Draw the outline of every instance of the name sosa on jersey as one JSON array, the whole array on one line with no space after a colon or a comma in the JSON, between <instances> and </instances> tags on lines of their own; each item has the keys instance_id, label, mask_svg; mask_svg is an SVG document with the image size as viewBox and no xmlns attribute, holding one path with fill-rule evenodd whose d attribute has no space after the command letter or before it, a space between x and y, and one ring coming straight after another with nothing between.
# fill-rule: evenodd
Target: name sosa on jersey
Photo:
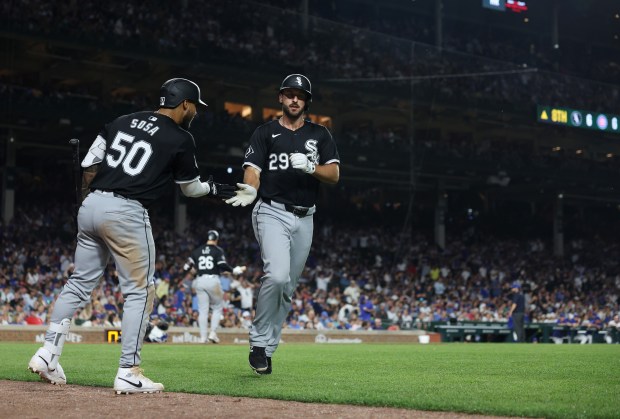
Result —
<instances>
[{"instance_id":1,"label":"name sosa on jersey","mask_svg":"<svg viewBox=\"0 0 620 419\"><path fill-rule=\"evenodd\" d=\"M199 172L195 157L195 144L192 134L179 126L170 118L150 111L145 111L119 117L104 127L97 137L84 160L83 165L92 165L101 162L97 175L89 186L91 190L113 191L129 199L136 199L146 207L153 203L171 179L177 183L190 182L199 177ZM171 170L161 171L160 167L168 165L172 162Z\"/></svg>"},{"instance_id":2,"label":"name sosa on jersey","mask_svg":"<svg viewBox=\"0 0 620 419\"><path fill-rule=\"evenodd\" d=\"M130 128L140 129L146 132L151 136L152 136L160 129L159 126L154 126L153 122L148 122L144 120L134 119L130 122ZM150 116L149 120L154 122L158 120L156 117Z\"/></svg>"}]
</instances>

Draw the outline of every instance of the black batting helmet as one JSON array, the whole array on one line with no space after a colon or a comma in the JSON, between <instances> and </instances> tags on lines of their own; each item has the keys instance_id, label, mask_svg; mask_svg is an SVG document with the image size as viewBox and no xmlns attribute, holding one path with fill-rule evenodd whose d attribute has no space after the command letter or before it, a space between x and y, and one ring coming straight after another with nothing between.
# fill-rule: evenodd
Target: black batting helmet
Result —
<instances>
[{"instance_id":1,"label":"black batting helmet","mask_svg":"<svg viewBox=\"0 0 620 419\"><path fill-rule=\"evenodd\" d=\"M159 106L162 108L175 108L185 100L195 103L197 107L201 108L203 110L207 110L207 104L201 100L200 88L197 84L187 79L181 78L174 78L167 81L161 86L160 93L160 101Z\"/></svg>"},{"instance_id":2,"label":"black batting helmet","mask_svg":"<svg viewBox=\"0 0 620 419\"><path fill-rule=\"evenodd\" d=\"M207 234L207 237L209 241L214 240L218 240L219 238L219 233L215 230L209 230Z\"/></svg>"},{"instance_id":3,"label":"black batting helmet","mask_svg":"<svg viewBox=\"0 0 620 419\"><path fill-rule=\"evenodd\" d=\"M291 74L286 76L282 82L279 90L280 94L283 90L290 88L295 88L304 91L307 95L305 110L308 110L309 104L312 100L311 83L309 79L305 76L301 74Z\"/></svg>"}]
</instances>

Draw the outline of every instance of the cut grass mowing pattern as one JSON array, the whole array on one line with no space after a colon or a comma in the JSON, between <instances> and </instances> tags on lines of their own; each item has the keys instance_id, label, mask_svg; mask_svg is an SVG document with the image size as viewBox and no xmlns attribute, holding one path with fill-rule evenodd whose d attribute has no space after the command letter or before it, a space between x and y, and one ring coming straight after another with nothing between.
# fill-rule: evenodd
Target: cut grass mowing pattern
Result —
<instances>
[{"instance_id":1,"label":"cut grass mowing pattern","mask_svg":"<svg viewBox=\"0 0 620 419\"><path fill-rule=\"evenodd\" d=\"M537 417L620 417L620 345L559 345L465 344L457 343L436 345L373 344L347 345L288 344L281 346L273 359L275 372L270 376L259 376L252 373L247 362L248 348L244 346L148 344L143 349L144 369L147 376L164 384L167 391L252 397L315 402L377 406L501 415L519 415ZM69 345L65 349L61 362L70 384L112 387L120 351L119 345ZM39 378L26 370L27 363L38 347L34 344L0 343L0 379L31 381Z\"/></svg>"}]
</instances>

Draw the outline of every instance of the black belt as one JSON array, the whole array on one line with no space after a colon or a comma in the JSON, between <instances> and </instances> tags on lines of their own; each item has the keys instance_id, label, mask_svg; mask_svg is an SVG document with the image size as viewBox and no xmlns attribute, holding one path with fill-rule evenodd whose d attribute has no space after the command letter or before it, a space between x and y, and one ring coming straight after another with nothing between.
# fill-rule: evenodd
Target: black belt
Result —
<instances>
[{"instance_id":1,"label":"black belt","mask_svg":"<svg viewBox=\"0 0 620 419\"><path fill-rule=\"evenodd\" d=\"M307 216L310 209L311 208L301 207L297 207L293 205L287 204L280 204L284 206L285 210L299 217L303 217ZM263 202L267 203L267 204L271 205L272 201L271 199L267 198L261 198Z\"/></svg>"}]
</instances>

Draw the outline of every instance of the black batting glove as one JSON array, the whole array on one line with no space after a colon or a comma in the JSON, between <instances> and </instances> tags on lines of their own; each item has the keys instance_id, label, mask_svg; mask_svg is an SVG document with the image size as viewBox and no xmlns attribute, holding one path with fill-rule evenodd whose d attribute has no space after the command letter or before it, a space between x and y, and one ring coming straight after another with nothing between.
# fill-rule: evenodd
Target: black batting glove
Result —
<instances>
[{"instance_id":1,"label":"black batting glove","mask_svg":"<svg viewBox=\"0 0 620 419\"><path fill-rule=\"evenodd\" d=\"M213 181L213 177L214 176L210 175L207 181L210 188L210 191L207 196L211 196L223 199L228 199L235 196L236 187L232 185L226 184L217 183Z\"/></svg>"}]
</instances>

